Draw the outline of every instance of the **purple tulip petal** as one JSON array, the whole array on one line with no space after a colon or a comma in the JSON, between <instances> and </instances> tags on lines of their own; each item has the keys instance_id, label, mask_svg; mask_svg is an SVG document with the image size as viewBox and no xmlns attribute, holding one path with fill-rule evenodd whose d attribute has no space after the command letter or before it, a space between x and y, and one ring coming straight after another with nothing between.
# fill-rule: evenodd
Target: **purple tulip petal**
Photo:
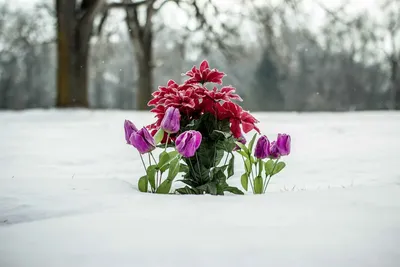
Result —
<instances>
[{"instance_id":1,"label":"purple tulip petal","mask_svg":"<svg viewBox=\"0 0 400 267\"><path fill-rule=\"evenodd\" d=\"M280 155L284 156L290 154L291 139L290 135L284 134L278 134L277 141L276 141L278 152L279 150Z\"/></svg>"},{"instance_id":2,"label":"purple tulip petal","mask_svg":"<svg viewBox=\"0 0 400 267\"><path fill-rule=\"evenodd\" d=\"M189 138L188 134L189 136L188 132L183 132L185 133L180 134L176 140L175 142L176 146L176 149L179 151L183 151L185 148L188 137Z\"/></svg>"},{"instance_id":3,"label":"purple tulip petal","mask_svg":"<svg viewBox=\"0 0 400 267\"><path fill-rule=\"evenodd\" d=\"M155 148L154 139L150 134L146 128L142 128L141 130L132 133L130 139L130 144L136 148L139 152L139 153L143 154L147 153L151 151Z\"/></svg>"},{"instance_id":4,"label":"purple tulip petal","mask_svg":"<svg viewBox=\"0 0 400 267\"><path fill-rule=\"evenodd\" d=\"M127 144L131 144L129 140L130 140L131 135L133 132L137 132L138 130L134 124L130 121L125 119L124 124L125 137Z\"/></svg>"},{"instance_id":5,"label":"purple tulip petal","mask_svg":"<svg viewBox=\"0 0 400 267\"><path fill-rule=\"evenodd\" d=\"M271 158L275 159L280 157L280 155L277 145L275 141L271 142L269 154L270 158Z\"/></svg>"},{"instance_id":6,"label":"purple tulip petal","mask_svg":"<svg viewBox=\"0 0 400 267\"><path fill-rule=\"evenodd\" d=\"M258 140L255 149L254 156L259 159L264 159L268 157L269 155L270 147L270 143L267 137L264 135L265 136L261 136Z\"/></svg>"},{"instance_id":7,"label":"purple tulip petal","mask_svg":"<svg viewBox=\"0 0 400 267\"><path fill-rule=\"evenodd\" d=\"M200 132L194 131L193 130L192 137L194 141L194 147L196 151L198 149L200 145L202 140L202 136Z\"/></svg>"},{"instance_id":8,"label":"purple tulip petal","mask_svg":"<svg viewBox=\"0 0 400 267\"><path fill-rule=\"evenodd\" d=\"M143 135L144 139L148 142L147 143L153 146L155 146L155 141L153 137L145 127L140 130L142 135Z\"/></svg>"},{"instance_id":9,"label":"purple tulip petal","mask_svg":"<svg viewBox=\"0 0 400 267\"><path fill-rule=\"evenodd\" d=\"M176 150L183 156L187 158L193 157L195 154L201 143L202 138L201 133L197 131L189 130L179 135L175 142L176 146Z\"/></svg>"},{"instance_id":10,"label":"purple tulip petal","mask_svg":"<svg viewBox=\"0 0 400 267\"><path fill-rule=\"evenodd\" d=\"M181 116L178 108L170 107L166 110L166 112L162 121L161 122L161 127L165 132L170 133L176 133L179 131L180 127L180 122Z\"/></svg>"}]
</instances>

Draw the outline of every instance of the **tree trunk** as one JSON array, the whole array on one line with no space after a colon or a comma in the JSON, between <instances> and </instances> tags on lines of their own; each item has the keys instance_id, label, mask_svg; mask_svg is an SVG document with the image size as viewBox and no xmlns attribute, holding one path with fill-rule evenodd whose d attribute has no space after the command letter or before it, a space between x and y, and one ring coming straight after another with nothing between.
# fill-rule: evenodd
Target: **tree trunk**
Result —
<instances>
[{"instance_id":1,"label":"tree trunk","mask_svg":"<svg viewBox=\"0 0 400 267\"><path fill-rule=\"evenodd\" d=\"M138 76L135 99L136 105L136 109L141 110L147 110L150 108L146 105L151 98L153 87L153 47L152 18L154 11L154 0L152 1L147 1L146 14L146 21L144 25L140 24L138 16L138 6L126 10L126 21L129 32L130 39L134 50ZM129 3L129 0L124 0L123 3Z\"/></svg>"},{"instance_id":2,"label":"tree trunk","mask_svg":"<svg viewBox=\"0 0 400 267\"><path fill-rule=\"evenodd\" d=\"M90 44L89 45L93 23L94 16L102 3L102 1L82 1L80 8L76 7L76 0L56 0L57 20L57 50L58 54L57 71L57 107L88 107L88 60Z\"/></svg>"},{"instance_id":3,"label":"tree trunk","mask_svg":"<svg viewBox=\"0 0 400 267\"><path fill-rule=\"evenodd\" d=\"M399 72L398 65L398 60L394 59L393 59L391 63L391 81L392 89L391 87L392 93L393 109L398 110L400 110L400 84L398 80L398 70Z\"/></svg>"},{"instance_id":4,"label":"tree trunk","mask_svg":"<svg viewBox=\"0 0 400 267\"><path fill-rule=\"evenodd\" d=\"M89 43L80 40L79 35L79 31L74 30L68 34L62 28L59 22L58 33L58 47L57 91L57 107L88 107L88 98L87 94L88 90L88 59Z\"/></svg>"},{"instance_id":5,"label":"tree trunk","mask_svg":"<svg viewBox=\"0 0 400 267\"><path fill-rule=\"evenodd\" d=\"M145 57L137 59L138 73L138 86L136 92L136 109L141 110L148 110L149 108L147 105L148 101L150 101L153 88L153 67L151 64L151 51L147 52L146 50Z\"/></svg>"}]
</instances>

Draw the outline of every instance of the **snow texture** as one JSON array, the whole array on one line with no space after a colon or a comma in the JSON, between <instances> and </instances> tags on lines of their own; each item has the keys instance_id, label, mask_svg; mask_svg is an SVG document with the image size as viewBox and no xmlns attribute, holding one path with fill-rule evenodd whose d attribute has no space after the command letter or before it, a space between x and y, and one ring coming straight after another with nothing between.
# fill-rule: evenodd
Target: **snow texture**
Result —
<instances>
[{"instance_id":1,"label":"snow texture","mask_svg":"<svg viewBox=\"0 0 400 267\"><path fill-rule=\"evenodd\" d=\"M400 113L388 112L298 114L294 113L255 113L263 133L273 139L279 131L292 135L292 154L286 158L287 168L272 180L267 194L262 196L192 196L156 195L139 193L136 188L137 180L144 172L136 150L124 143L123 119L130 119L139 127L153 122L152 115L146 112L47 110L49 111L0 112L0 267L68 267L183 266L278 266L337 267L400 266L400 155ZM238 186L243 167L238 159L235 174L229 183Z\"/></svg>"}]
</instances>

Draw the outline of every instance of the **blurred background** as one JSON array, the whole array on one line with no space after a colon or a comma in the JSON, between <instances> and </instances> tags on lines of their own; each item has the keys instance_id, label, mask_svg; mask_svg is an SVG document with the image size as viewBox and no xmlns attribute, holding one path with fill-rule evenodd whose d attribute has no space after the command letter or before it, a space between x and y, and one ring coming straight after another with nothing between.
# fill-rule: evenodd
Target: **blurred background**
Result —
<instances>
[{"instance_id":1,"label":"blurred background","mask_svg":"<svg viewBox=\"0 0 400 267\"><path fill-rule=\"evenodd\" d=\"M146 105L151 93L170 79L180 82L184 79L181 74L206 58L212 68L217 68L228 74L224 81L224 85L233 85L244 99L243 107L256 111L339 111L400 109L400 0L273 0L37 0L33 1L13 0L0 0L0 108L17 110L33 108L76 107L87 107L95 109L149 109Z\"/></svg>"}]
</instances>

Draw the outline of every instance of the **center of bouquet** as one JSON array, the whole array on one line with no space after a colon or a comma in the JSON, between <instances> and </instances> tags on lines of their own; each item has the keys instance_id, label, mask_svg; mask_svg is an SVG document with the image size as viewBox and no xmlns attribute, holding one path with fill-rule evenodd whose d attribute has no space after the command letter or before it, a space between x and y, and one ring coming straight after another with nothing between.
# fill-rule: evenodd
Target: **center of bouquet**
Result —
<instances>
[{"instance_id":1,"label":"center of bouquet","mask_svg":"<svg viewBox=\"0 0 400 267\"><path fill-rule=\"evenodd\" d=\"M225 74L215 69L210 69L207 61L202 61L200 68L194 67L185 74L189 77L182 85L170 80L166 86L160 86L147 105L154 107L150 110L155 114L156 122L138 130L132 122L125 120L125 136L127 143L136 147L139 152L147 174L139 179L139 190L145 192L150 191L156 193L169 193L174 179L180 172L185 186L175 191L181 194L202 194L223 195L225 191L237 194L244 194L240 189L228 185L227 181L234 173L235 151L243 149L246 142L244 135L253 130L260 132L256 125L259 121L235 102L242 101L241 97L235 93L236 89L231 86L222 86L222 80ZM151 152L157 147L163 150L157 161ZM149 161L147 167L143 159L143 154L149 153ZM213 85L211 90L207 88L210 84L221 85L221 89ZM249 159L253 158L257 165L257 160L249 154ZM167 176L163 181L162 176L168 172ZM251 146L254 144L254 136Z\"/></svg>"}]
</instances>

